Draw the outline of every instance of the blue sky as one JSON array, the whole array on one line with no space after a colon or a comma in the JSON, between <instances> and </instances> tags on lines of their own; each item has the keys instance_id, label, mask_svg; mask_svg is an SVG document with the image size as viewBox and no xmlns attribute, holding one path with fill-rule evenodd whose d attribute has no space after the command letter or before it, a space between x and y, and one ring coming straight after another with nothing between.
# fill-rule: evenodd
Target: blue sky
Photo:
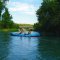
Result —
<instances>
[{"instance_id":1,"label":"blue sky","mask_svg":"<svg viewBox=\"0 0 60 60\"><path fill-rule=\"evenodd\" d=\"M40 5L41 7L42 0L9 0L8 5L8 9L9 9L11 16L12 14L13 19L12 19L15 23L28 24L33 24L37 22L36 12L39 7Z\"/></svg>"}]
</instances>

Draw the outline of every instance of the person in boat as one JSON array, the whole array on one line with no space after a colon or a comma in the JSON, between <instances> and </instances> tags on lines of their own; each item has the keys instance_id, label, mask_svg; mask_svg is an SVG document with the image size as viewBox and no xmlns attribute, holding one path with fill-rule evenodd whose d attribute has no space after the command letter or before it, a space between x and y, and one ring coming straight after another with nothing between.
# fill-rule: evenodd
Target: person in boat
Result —
<instances>
[{"instance_id":1,"label":"person in boat","mask_svg":"<svg viewBox=\"0 0 60 60\"><path fill-rule=\"evenodd\" d=\"M25 33L25 35L27 35L31 34L32 29L29 29L28 33Z\"/></svg>"},{"instance_id":2,"label":"person in boat","mask_svg":"<svg viewBox=\"0 0 60 60\"><path fill-rule=\"evenodd\" d=\"M32 32L31 28L28 32L28 34L31 34L31 30Z\"/></svg>"},{"instance_id":3,"label":"person in boat","mask_svg":"<svg viewBox=\"0 0 60 60\"><path fill-rule=\"evenodd\" d=\"M24 29L23 28L19 28L19 32L21 35L24 31Z\"/></svg>"},{"instance_id":4,"label":"person in boat","mask_svg":"<svg viewBox=\"0 0 60 60\"><path fill-rule=\"evenodd\" d=\"M19 31L20 34L24 33L26 35L31 34L32 29L29 29L28 33L26 33L26 30L22 28L20 28Z\"/></svg>"}]
</instances>

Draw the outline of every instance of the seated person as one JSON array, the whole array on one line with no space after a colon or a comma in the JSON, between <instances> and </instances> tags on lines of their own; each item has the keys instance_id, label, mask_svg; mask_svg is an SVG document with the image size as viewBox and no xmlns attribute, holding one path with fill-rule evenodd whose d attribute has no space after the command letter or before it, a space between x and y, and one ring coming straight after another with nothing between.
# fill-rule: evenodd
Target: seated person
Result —
<instances>
[{"instance_id":1,"label":"seated person","mask_svg":"<svg viewBox=\"0 0 60 60\"><path fill-rule=\"evenodd\" d=\"M25 33L25 35L31 34L31 31L33 30L29 29L28 33Z\"/></svg>"},{"instance_id":2,"label":"seated person","mask_svg":"<svg viewBox=\"0 0 60 60\"><path fill-rule=\"evenodd\" d=\"M28 34L31 34L31 30L30 31L29 29Z\"/></svg>"},{"instance_id":3,"label":"seated person","mask_svg":"<svg viewBox=\"0 0 60 60\"><path fill-rule=\"evenodd\" d=\"M21 34L24 32L23 28L20 28L19 31L20 35Z\"/></svg>"}]
</instances>

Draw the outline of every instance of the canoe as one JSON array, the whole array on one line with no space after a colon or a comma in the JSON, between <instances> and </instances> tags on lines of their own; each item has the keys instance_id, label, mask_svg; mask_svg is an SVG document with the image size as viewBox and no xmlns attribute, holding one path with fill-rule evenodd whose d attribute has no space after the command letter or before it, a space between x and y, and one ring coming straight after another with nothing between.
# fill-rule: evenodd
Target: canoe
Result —
<instances>
[{"instance_id":1,"label":"canoe","mask_svg":"<svg viewBox=\"0 0 60 60\"><path fill-rule=\"evenodd\" d=\"M41 35L37 32L31 32L31 34L27 34L23 33L21 34L18 32L11 32L10 34L11 36L15 36L26 37L39 37Z\"/></svg>"}]
</instances>

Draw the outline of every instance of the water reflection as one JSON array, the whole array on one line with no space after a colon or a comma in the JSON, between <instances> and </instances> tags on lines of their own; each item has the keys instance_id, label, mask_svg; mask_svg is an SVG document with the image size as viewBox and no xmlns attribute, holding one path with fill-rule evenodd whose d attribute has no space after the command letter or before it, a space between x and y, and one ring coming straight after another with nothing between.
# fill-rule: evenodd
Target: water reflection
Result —
<instances>
[{"instance_id":1,"label":"water reflection","mask_svg":"<svg viewBox=\"0 0 60 60\"><path fill-rule=\"evenodd\" d=\"M9 44L10 40L8 39L10 39L8 34L1 32L0 33L0 60L2 60L6 58L8 56L9 52Z\"/></svg>"},{"instance_id":2,"label":"water reflection","mask_svg":"<svg viewBox=\"0 0 60 60\"><path fill-rule=\"evenodd\" d=\"M38 60L36 58L37 52L37 48L38 38L36 37L18 37L14 36L16 37L12 36L11 37L11 45L10 43L11 48L9 49L10 51L8 56L6 56L8 57L4 59L9 60L13 60L11 59L16 60L36 60L34 59Z\"/></svg>"},{"instance_id":3,"label":"water reflection","mask_svg":"<svg viewBox=\"0 0 60 60\"><path fill-rule=\"evenodd\" d=\"M38 50L39 56L41 53L41 56L42 60L60 60L60 38L58 37L41 37L41 38L38 44Z\"/></svg>"},{"instance_id":4,"label":"water reflection","mask_svg":"<svg viewBox=\"0 0 60 60\"><path fill-rule=\"evenodd\" d=\"M0 60L13 60L11 59L16 60L60 60L60 38L58 37L38 37L40 38L36 37L24 37L10 36L9 33L5 32L7 33L3 32L0 32Z\"/></svg>"}]
</instances>

